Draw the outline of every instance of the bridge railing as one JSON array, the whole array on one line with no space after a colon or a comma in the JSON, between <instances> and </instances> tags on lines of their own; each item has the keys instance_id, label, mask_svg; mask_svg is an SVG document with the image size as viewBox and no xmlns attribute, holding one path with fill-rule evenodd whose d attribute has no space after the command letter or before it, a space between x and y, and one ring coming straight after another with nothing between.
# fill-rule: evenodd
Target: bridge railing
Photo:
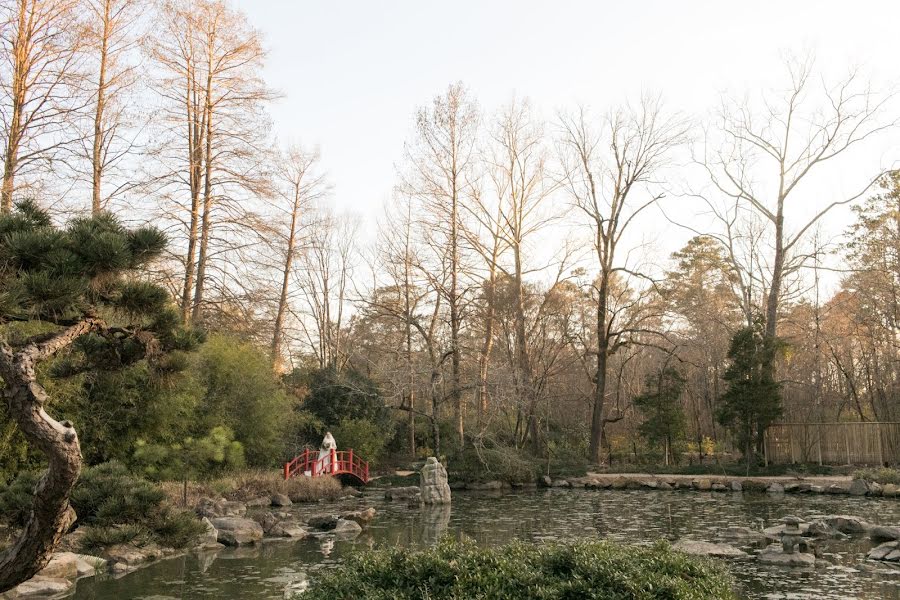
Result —
<instances>
[{"instance_id":1,"label":"bridge railing","mask_svg":"<svg viewBox=\"0 0 900 600\"><path fill-rule=\"evenodd\" d=\"M314 477L326 475L352 474L364 483L369 483L369 463L356 455L352 449L344 451L331 450L330 455L319 458L319 451L306 449L303 453L284 465L284 479L299 475Z\"/></svg>"}]
</instances>

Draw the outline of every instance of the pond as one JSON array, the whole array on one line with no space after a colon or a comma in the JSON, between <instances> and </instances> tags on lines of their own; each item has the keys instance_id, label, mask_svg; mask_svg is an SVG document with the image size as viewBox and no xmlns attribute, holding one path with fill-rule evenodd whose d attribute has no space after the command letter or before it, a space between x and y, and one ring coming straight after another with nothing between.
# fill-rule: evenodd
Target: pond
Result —
<instances>
[{"instance_id":1,"label":"pond","mask_svg":"<svg viewBox=\"0 0 900 600\"><path fill-rule=\"evenodd\" d=\"M374 505L380 514L365 532L354 539L337 539L331 536L294 542L271 541L259 546L165 560L117 579L107 576L79 581L74 598L81 600L99 599L280 599L318 571L339 564L347 555L377 546L394 545L420 547L434 543L441 535L468 536L485 545L496 545L515 539L537 542L563 542L579 538L607 538L634 543L649 542L660 538L674 541L682 537L715 542L727 527L742 526L758 529L775 524L784 515L854 514L877 524L900 524L900 500L819 495L770 496L761 494L553 489L496 493L455 493L452 508L412 509L401 503L390 504L374 494L362 497L355 505ZM743 598L828 599L869 598L900 599L900 568L864 561L865 552L873 545L862 537L849 540L820 540L823 560L812 570L787 569L745 561L728 563ZM302 515L331 511L332 507L301 505L295 507ZM757 549L735 542L731 543L752 552Z\"/></svg>"}]
</instances>

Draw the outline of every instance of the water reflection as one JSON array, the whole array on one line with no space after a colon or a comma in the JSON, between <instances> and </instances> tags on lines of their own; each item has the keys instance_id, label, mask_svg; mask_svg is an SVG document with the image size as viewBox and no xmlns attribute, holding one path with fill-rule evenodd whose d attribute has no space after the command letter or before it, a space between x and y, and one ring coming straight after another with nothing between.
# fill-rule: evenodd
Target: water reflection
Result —
<instances>
[{"instance_id":1,"label":"water reflection","mask_svg":"<svg viewBox=\"0 0 900 600\"><path fill-rule=\"evenodd\" d=\"M722 493L555 490L482 494L455 494L452 506L421 509L387 503L373 496L360 499L362 504L375 506L380 514L367 530L352 540L328 536L295 542L266 543L260 547L191 555L159 563L117 579L108 578L83 580L77 585L76 600L174 598L188 600L212 598L282 599L286 590L296 590L318 571L335 566L351 554L373 547L397 545L419 547L432 545L443 535L471 538L484 545L496 545L515 539L537 542L565 541L580 538L608 538L634 543L646 543L661 538L674 541L682 537L711 541L727 538L728 542L754 553L760 542L754 532L790 513L804 518L816 514L855 514L880 524L900 524L900 500L825 496L791 496L775 499L762 495ZM885 564L865 563L864 557L871 544L863 538L847 541L829 540L819 543L824 561L810 572L766 567L750 560L730 564L745 597L807 599L882 598L900 600L900 569ZM295 508L302 515L306 509L302 505Z\"/></svg>"}]
</instances>

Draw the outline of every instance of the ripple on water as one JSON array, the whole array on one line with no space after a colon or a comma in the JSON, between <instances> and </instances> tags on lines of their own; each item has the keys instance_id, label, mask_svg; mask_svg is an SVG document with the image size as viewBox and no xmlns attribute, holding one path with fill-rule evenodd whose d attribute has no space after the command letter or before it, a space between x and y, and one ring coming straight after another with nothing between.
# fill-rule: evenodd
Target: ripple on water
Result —
<instances>
[{"instance_id":1,"label":"ripple on water","mask_svg":"<svg viewBox=\"0 0 900 600\"><path fill-rule=\"evenodd\" d=\"M660 538L672 541L685 537L709 541L721 539L724 530L735 525L759 530L790 514L806 517L818 514L855 514L879 524L900 524L900 500L830 496L767 496L724 493L566 490L553 489L527 492L456 493L449 518L424 518L422 510L384 502L374 497L361 499L362 503L375 506L380 515L367 531L355 540L309 539L289 544L273 543L257 548L221 551L212 562L192 555L166 560L117 579L108 577L83 580L77 585L75 600L128 599L149 600L235 598L284 599L285 589L300 589L322 569L333 568L351 554L371 547L400 545L422 548L445 534L456 537L467 536L484 545L495 545L518 539L536 543L605 538L632 543L646 543ZM900 569L886 564L864 562L865 553L872 545L865 539L820 542L823 560L814 569L800 570L761 565L752 560L729 563L741 592L747 598L822 600L882 598L900 600ZM753 553L756 549L751 540L730 542ZM308 513L323 509L299 506L295 510Z\"/></svg>"}]
</instances>

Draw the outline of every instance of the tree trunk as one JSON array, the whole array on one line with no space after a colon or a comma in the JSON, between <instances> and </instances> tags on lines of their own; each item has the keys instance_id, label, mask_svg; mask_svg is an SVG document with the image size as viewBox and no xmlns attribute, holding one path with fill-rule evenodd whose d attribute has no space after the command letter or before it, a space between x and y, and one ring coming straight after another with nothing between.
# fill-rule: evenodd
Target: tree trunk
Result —
<instances>
[{"instance_id":1,"label":"tree trunk","mask_svg":"<svg viewBox=\"0 0 900 600\"><path fill-rule=\"evenodd\" d=\"M298 184L294 186L294 199L283 273L281 289L273 331L273 337L271 347L273 365L276 372L280 372L283 366L283 359L281 355L282 345L284 315L287 309L289 285L296 241L296 234L300 203L300 189Z\"/></svg>"},{"instance_id":2,"label":"tree trunk","mask_svg":"<svg viewBox=\"0 0 900 600\"><path fill-rule=\"evenodd\" d=\"M596 326L598 341L597 366L595 377L595 391L592 414L589 459L596 464L602 463L602 450L604 430L604 408L606 389L608 355L609 351L609 339L607 329L607 305L609 289L609 277L608 270L604 269L601 274L596 320Z\"/></svg>"},{"instance_id":3,"label":"tree trunk","mask_svg":"<svg viewBox=\"0 0 900 600\"><path fill-rule=\"evenodd\" d=\"M193 304L192 321L199 324L202 320L203 312L202 304L204 296L206 275L205 276L208 259L208 247L212 222L212 217L211 213L213 201L212 196L212 121L213 117L212 96L212 57L210 56L205 92L205 148L203 160L204 166L204 183L202 223L200 237L200 246L197 264L197 276Z\"/></svg>"},{"instance_id":4,"label":"tree trunk","mask_svg":"<svg viewBox=\"0 0 900 600\"><path fill-rule=\"evenodd\" d=\"M109 35L110 13L110 0L106 0L104 6L103 29L102 28L99 68L99 76L94 121L94 132L92 154L92 215L98 215L102 209L102 201L101 197L103 162L103 116L105 107L106 75Z\"/></svg>"},{"instance_id":5,"label":"tree trunk","mask_svg":"<svg viewBox=\"0 0 900 600\"><path fill-rule=\"evenodd\" d=\"M26 440L48 458L49 467L35 487L31 513L23 530L14 544L0 552L0 592L6 591L31 578L48 563L61 538L75 521L74 512L69 505L69 496L79 476L82 462L77 434L69 422L57 422L45 412L44 406L48 398L44 389L37 381L36 369L39 362L74 342L80 336L103 327L103 322L96 319L86 319L41 343L31 343L16 353L6 342L0 342L0 373L4 381L4 394L10 416L14 419Z\"/></svg>"}]
</instances>

